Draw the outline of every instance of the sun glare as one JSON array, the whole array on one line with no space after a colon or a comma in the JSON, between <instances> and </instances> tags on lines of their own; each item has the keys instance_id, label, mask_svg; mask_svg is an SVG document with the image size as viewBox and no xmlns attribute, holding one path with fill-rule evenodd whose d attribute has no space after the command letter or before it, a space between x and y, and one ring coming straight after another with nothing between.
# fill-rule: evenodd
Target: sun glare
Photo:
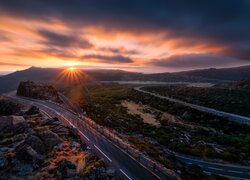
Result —
<instances>
[{"instance_id":1,"label":"sun glare","mask_svg":"<svg viewBox=\"0 0 250 180\"><path fill-rule=\"evenodd\" d=\"M67 69L71 72L75 71L77 69L74 67L70 67Z\"/></svg>"}]
</instances>

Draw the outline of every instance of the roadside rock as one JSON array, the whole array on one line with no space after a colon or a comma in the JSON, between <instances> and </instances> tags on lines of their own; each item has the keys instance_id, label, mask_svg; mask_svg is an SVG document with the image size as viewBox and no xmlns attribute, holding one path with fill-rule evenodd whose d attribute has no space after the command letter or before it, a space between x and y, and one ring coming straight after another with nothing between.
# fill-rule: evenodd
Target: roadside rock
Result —
<instances>
[{"instance_id":1,"label":"roadside rock","mask_svg":"<svg viewBox=\"0 0 250 180\"><path fill-rule=\"evenodd\" d=\"M68 178L73 179L77 178L76 165L71 162L67 160L62 160L64 161L59 162L57 170L56 174L57 173L59 179L66 179Z\"/></svg>"},{"instance_id":2,"label":"roadside rock","mask_svg":"<svg viewBox=\"0 0 250 180\"><path fill-rule=\"evenodd\" d=\"M25 143L30 146L36 151L42 154L45 153L46 149L46 148L42 140L38 137L34 135L32 135L28 136L25 140Z\"/></svg>"},{"instance_id":3,"label":"roadside rock","mask_svg":"<svg viewBox=\"0 0 250 180\"><path fill-rule=\"evenodd\" d=\"M12 117L12 121L13 125L14 125L25 122L25 118L24 120L23 116L10 116Z\"/></svg>"},{"instance_id":4,"label":"roadside rock","mask_svg":"<svg viewBox=\"0 0 250 180\"><path fill-rule=\"evenodd\" d=\"M53 132L49 130L47 130L45 131L39 132L38 135L41 140L42 140L45 145L46 149L49 150L53 148L55 146L62 142L62 140L58 135Z\"/></svg>"},{"instance_id":5,"label":"roadside rock","mask_svg":"<svg viewBox=\"0 0 250 180\"><path fill-rule=\"evenodd\" d=\"M90 151L86 152L86 143L82 141L76 129L65 126L56 118L44 118L37 107L32 107L21 116L17 116L17 114L11 114L11 116L0 116L0 179L22 180L25 179L104 179L106 180L114 178L114 172L107 172L104 161Z\"/></svg>"},{"instance_id":6,"label":"roadside rock","mask_svg":"<svg viewBox=\"0 0 250 180\"><path fill-rule=\"evenodd\" d=\"M18 104L14 103L11 101L6 99L0 98L0 116L5 116L12 115L20 113L21 109L20 111L20 106Z\"/></svg>"},{"instance_id":7,"label":"roadside rock","mask_svg":"<svg viewBox=\"0 0 250 180\"><path fill-rule=\"evenodd\" d=\"M16 149L16 157L17 159L28 163L32 163L35 166L42 163L44 159L44 157L38 153L30 146L24 143L20 144Z\"/></svg>"},{"instance_id":8,"label":"roadside rock","mask_svg":"<svg viewBox=\"0 0 250 180\"><path fill-rule=\"evenodd\" d=\"M47 100L51 100L55 102L60 103L62 102L61 99L60 99L56 89L53 86L45 84L37 83L35 83L31 81L21 81L19 85L17 90L17 94L18 96L22 96L36 99Z\"/></svg>"},{"instance_id":9,"label":"roadside rock","mask_svg":"<svg viewBox=\"0 0 250 180\"><path fill-rule=\"evenodd\" d=\"M12 118L11 117L3 116L1 117L0 118L0 131L5 130L7 128L11 127L13 125L12 122Z\"/></svg>"},{"instance_id":10,"label":"roadside rock","mask_svg":"<svg viewBox=\"0 0 250 180\"><path fill-rule=\"evenodd\" d=\"M35 107L37 106L32 106L29 110L25 112L25 115L31 115L40 114L39 108Z\"/></svg>"}]
</instances>

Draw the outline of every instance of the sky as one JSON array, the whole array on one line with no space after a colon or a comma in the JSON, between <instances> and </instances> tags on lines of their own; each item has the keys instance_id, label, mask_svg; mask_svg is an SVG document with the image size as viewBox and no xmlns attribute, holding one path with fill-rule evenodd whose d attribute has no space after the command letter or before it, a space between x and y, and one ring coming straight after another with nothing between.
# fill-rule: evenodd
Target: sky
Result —
<instances>
[{"instance_id":1,"label":"sky","mask_svg":"<svg viewBox=\"0 0 250 180\"><path fill-rule=\"evenodd\" d=\"M83 68L123 69L123 70L149 73L154 72L168 72L215 67L230 67L250 64L250 0L176 0L69 0L0 0L0 74L25 69L31 66L44 67L62 67L75 66Z\"/></svg>"}]
</instances>

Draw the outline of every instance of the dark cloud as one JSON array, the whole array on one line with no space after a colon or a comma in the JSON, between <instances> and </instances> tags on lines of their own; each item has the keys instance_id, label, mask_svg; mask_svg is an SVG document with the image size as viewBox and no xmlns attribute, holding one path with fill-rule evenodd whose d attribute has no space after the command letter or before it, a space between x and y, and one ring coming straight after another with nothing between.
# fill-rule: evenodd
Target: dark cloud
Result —
<instances>
[{"instance_id":1,"label":"dark cloud","mask_svg":"<svg viewBox=\"0 0 250 180\"><path fill-rule=\"evenodd\" d=\"M45 47L42 49L34 52L37 53L44 54L53 56L58 58L65 59L73 59L78 58L78 57L77 53L73 50L69 48L69 49L66 48L64 49L52 47Z\"/></svg>"},{"instance_id":2,"label":"dark cloud","mask_svg":"<svg viewBox=\"0 0 250 180\"><path fill-rule=\"evenodd\" d=\"M216 67L233 65L237 65L239 62L240 61L234 58L221 56L210 54L184 54L182 55L177 55L171 56L167 58L163 59L158 59L152 60L150 64L156 66L174 68L197 68ZM241 62L244 63L244 61Z\"/></svg>"},{"instance_id":3,"label":"dark cloud","mask_svg":"<svg viewBox=\"0 0 250 180\"><path fill-rule=\"evenodd\" d=\"M0 60L0 66L16 66L25 67L30 65L21 64L13 63L5 62L1 62Z\"/></svg>"},{"instance_id":4,"label":"dark cloud","mask_svg":"<svg viewBox=\"0 0 250 180\"><path fill-rule=\"evenodd\" d=\"M89 59L96 60L99 62L110 63L110 64L113 63L131 63L134 61L131 58L122 56L120 55L110 56L104 55L92 54L88 54L90 55L85 55L80 58L83 60Z\"/></svg>"},{"instance_id":5,"label":"dark cloud","mask_svg":"<svg viewBox=\"0 0 250 180\"><path fill-rule=\"evenodd\" d=\"M141 53L137 50L129 50L123 47L118 48L108 47L104 47L97 49L101 51L109 52L117 54L121 54L134 55L140 54Z\"/></svg>"},{"instance_id":6,"label":"dark cloud","mask_svg":"<svg viewBox=\"0 0 250 180\"><path fill-rule=\"evenodd\" d=\"M13 39L9 38L10 33L2 30L0 30L0 43L3 42L12 42L12 40Z\"/></svg>"},{"instance_id":7,"label":"dark cloud","mask_svg":"<svg viewBox=\"0 0 250 180\"><path fill-rule=\"evenodd\" d=\"M109 31L127 31L139 33L144 32L156 33L161 32L165 32L167 37L189 38L205 41L212 41L215 45L226 46L234 51L232 56L242 59L242 52L244 54L243 59L250 59L249 53L245 53L250 51L250 47L248 43L250 42L250 4L249 0L210 0L205 1L191 0L187 1L183 0L129 0L123 1L111 0L107 1L97 0L70 0L72 1L64 0L1 0L0 5L0 12L4 14L8 13L14 16L33 19L45 20L48 22L52 19L58 19L72 27L76 28L82 26L94 25L100 28L103 28ZM52 36L53 40L59 38L45 32L45 36ZM65 44L59 40L55 40L56 44ZM229 51L224 51L220 54L226 54L230 55ZM237 43L243 46L235 48Z\"/></svg>"},{"instance_id":8,"label":"dark cloud","mask_svg":"<svg viewBox=\"0 0 250 180\"><path fill-rule=\"evenodd\" d=\"M66 47L82 48L84 49L91 48L93 45L88 41L75 34L67 34L57 33L52 31L44 30L40 30L39 29L38 34L44 38L44 42L43 40L42 43L49 46L56 46L65 48Z\"/></svg>"}]
</instances>

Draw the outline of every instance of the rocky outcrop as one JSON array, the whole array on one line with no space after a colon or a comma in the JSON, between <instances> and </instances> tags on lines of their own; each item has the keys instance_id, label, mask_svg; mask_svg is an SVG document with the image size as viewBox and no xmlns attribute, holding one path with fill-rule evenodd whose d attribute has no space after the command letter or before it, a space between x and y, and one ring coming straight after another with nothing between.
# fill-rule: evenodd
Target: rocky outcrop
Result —
<instances>
[{"instance_id":1,"label":"rocky outcrop","mask_svg":"<svg viewBox=\"0 0 250 180\"><path fill-rule=\"evenodd\" d=\"M21 113L25 116L0 116L0 179L114 179L114 173L112 174L106 169L104 161L95 155L88 151L85 143L81 141L81 140L75 129L64 126L57 118L46 118L41 115L38 108L32 107L27 111Z\"/></svg>"},{"instance_id":2,"label":"rocky outcrop","mask_svg":"<svg viewBox=\"0 0 250 180\"><path fill-rule=\"evenodd\" d=\"M20 106L17 104L3 98L0 98L0 116L6 116L15 114L19 114L20 112Z\"/></svg>"},{"instance_id":3,"label":"rocky outcrop","mask_svg":"<svg viewBox=\"0 0 250 180\"><path fill-rule=\"evenodd\" d=\"M58 94L56 89L53 86L45 84L37 83L35 83L31 81L21 81L19 85L17 90L17 94L18 96L22 96L31 98L45 100L50 100L59 103L61 103L61 101Z\"/></svg>"}]
</instances>

